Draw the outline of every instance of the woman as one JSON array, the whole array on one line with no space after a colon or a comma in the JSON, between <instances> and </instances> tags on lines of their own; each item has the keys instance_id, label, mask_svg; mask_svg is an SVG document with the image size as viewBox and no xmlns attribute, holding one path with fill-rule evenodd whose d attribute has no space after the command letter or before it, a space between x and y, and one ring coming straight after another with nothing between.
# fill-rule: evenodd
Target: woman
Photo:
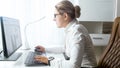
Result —
<instances>
[{"instance_id":1,"label":"woman","mask_svg":"<svg viewBox=\"0 0 120 68\"><path fill-rule=\"evenodd\" d=\"M76 21L76 17L80 17L78 16L80 15L76 16L75 12L79 10L75 10L75 8L71 2L66 0L64 0L60 2L55 6L54 18L54 22L55 20L58 27L59 28L65 28L66 36L66 38L65 47L58 50L59 49L58 48L50 49L44 48L44 47L39 45L39 46L36 47L36 48L41 50L39 51L46 52L44 51L49 52L57 52L57 51L62 53L65 52L65 53L70 59L63 62L64 63L68 62L67 63L66 68L76 68L89 67L87 68L91 67L95 67L96 65L96 60L93 49L93 44L87 30L83 25L79 24L77 20ZM47 63L48 63L48 59L45 57L37 56L34 58L38 61L41 61ZM45 60L41 60L42 57ZM77 13L79 14L81 13ZM54 49L58 49L56 50Z\"/></svg>"}]
</instances>

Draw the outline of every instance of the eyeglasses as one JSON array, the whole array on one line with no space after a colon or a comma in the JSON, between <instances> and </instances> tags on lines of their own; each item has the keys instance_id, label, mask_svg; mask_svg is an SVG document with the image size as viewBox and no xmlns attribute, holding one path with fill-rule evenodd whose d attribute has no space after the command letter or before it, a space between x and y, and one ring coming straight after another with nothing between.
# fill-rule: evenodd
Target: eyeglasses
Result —
<instances>
[{"instance_id":1,"label":"eyeglasses","mask_svg":"<svg viewBox=\"0 0 120 68\"><path fill-rule=\"evenodd\" d=\"M55 19L57 15L61 15L59 14L54 14L54 17Z\"/></svg>"},{"instance_id":2,"label":"eyeglasses","mask_svg":"<svg viewBox=\"0 0 120 68\"><path fill-rule=\"evenodd\" d=\"M57 15L63 15L61 14L54 14L54 18L56 18Z\"/></svg>"}]
</instances>

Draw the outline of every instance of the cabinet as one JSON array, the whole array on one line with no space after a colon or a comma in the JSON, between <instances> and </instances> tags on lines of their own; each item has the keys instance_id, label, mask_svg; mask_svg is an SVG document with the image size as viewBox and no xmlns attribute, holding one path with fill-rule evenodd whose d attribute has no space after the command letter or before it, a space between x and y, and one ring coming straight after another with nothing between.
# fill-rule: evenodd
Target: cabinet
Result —
<instances>
[{"instance_id":1,"label":"cabinet","mask_svg":"<svg viewBox=\"0 0 120 68\"><path fill-rule=\"evenodd\" d=\"M80 23L84 25L88 30L89 33L94 45L97 46L103 46L107 45L109 41L110 35L112 28L112 26L113 22L111 21L80 21Z\"/></svg>"},{"instance_id":2,"label":"cabinet","mask_svg":"<svg viewBox=\"0 0 120 68\"><path fill-rule=\"evenodd\" d=\"M81 21L113 21L115 14L115 10L114 12L115 8L115 1L113 0L89 0L91 1L85 0L79 0L79 4L81 8L81 17L78 19Z\"/></svg>"}]
</instances>

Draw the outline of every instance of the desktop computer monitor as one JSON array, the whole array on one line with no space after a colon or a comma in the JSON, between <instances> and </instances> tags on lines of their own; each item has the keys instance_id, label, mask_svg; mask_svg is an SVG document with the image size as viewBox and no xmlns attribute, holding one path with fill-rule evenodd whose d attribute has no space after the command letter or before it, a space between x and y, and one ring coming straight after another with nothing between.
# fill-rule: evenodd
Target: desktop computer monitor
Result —
<instances>
[{"instance_id":1,"label":"desktop computer monitor","mask_svg":"<svg viewBox=\"0 0 120 68\"><path fill-rule=\"evenodd\" d=\"M0 46L4 47L3 48L0 58L0 60L4 61L8 60L9 61L13 60L12 61L16 60L20 57L22 53L15 52L22 46L21 34L20 31L20 25L19 20L13 18L5 17L0 17L0 36L1 34L0 41L1 45Z\"/></svg>"}]
</instances>

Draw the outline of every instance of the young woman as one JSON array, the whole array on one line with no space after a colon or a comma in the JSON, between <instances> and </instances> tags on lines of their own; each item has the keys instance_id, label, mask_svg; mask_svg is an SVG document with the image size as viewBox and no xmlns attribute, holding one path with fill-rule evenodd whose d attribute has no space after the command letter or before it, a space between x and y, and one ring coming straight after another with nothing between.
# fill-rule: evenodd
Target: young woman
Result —
<instances>
[{"instance_id":1,"label":"young woman","mask_svg":"<svg viewBox=\"0 0 120 68\"><path fill-rule=\"evenodd\" d=\"M95 67L97 63L96 64L96 59L94 54L93 45L93 44L87 30L84 26L77 22L76 17L79 17L80 13L75 13L76 11L78 12L70 1L66 0L64 0L60 2L55 6L54 18L54 22L55 20L58 27L59 28L65 28L66 36L65 47L60 49L60 48L47 49L40 45L36 46L37 49L40 49L40 51L45 52L45 51L48 52L57 52L57 51L62 53L64 52L70 59L62 62L64 63L62 64L67 63L66 68L80 68L85 67L85 68L89 67L87 68ZM48 63L48 59L45 57L37 56L35 58L37 61L41 61L47 63ZM45 60L41 60L42 57ZM75 15L79 14L78 15L78 16Z\"/></svg>"}]
</instances>

